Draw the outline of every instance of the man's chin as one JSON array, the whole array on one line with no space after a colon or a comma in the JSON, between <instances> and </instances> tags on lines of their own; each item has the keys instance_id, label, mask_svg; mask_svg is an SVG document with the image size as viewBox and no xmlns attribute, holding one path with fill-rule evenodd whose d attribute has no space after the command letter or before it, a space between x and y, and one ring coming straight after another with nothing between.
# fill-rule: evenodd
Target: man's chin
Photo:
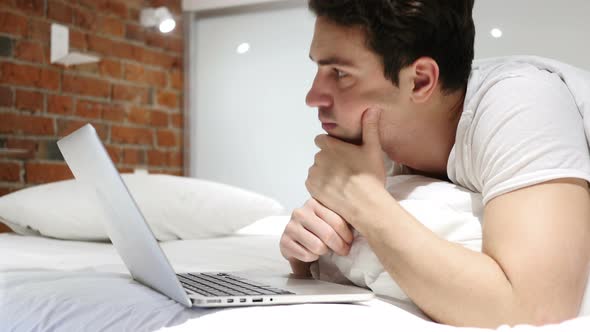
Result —
<instances>
[{"instance_id":1,"label":"man's chin","mask_svg":"<svg viewBox=\"0 0 590 332\"><path fill-rule=\"evenodd\" d=\"M341 135L336 134L332 133L328 133L329 136L336 138L340 140L351 144L360 145L362 144L362 138L354 137L352 138Z\"/></svg>"}]
</instances>

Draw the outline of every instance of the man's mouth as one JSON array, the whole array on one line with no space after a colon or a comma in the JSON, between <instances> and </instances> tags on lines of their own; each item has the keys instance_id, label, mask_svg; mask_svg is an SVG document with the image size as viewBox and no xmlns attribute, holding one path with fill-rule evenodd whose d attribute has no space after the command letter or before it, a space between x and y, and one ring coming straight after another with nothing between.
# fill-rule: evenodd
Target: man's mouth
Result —
<instances>
[{"instance_id":1,"label":"man's mouth","mask_svg":"<svg viewBox=\"0 0 590 332\"><path fill-rule=\"evenodd\" d=\"M322 129L326 131L327 132L336 128L338 124L326 122L322 122Z\"/></svg>"}]
</instances>

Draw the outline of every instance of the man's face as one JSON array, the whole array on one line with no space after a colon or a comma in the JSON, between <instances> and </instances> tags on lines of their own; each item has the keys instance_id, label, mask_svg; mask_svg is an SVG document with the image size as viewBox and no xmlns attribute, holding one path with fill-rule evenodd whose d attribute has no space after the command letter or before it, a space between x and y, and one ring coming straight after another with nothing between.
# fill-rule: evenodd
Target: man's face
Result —
<instances>
[{"instance_id":1,"label":"man's face","mask_svg":"<svg viewBox=\"0 0 590 332\"><path fill-rule=\"evenodd\" d=\"M390 109L399 103L400 91L393 83L384 77L382 62L378 56L367 48L365 34L360 28L340 26L323 17L318 17L316 21L315 30L310 50L310 58L318 64L318 69L312 86L307 95L306 100L307 105L318 109L318 116L324 130L332 136L351 142L360 143L361 137L362 115L368 108L373 107L384 109Z\"/></svg>"}]
</instances>

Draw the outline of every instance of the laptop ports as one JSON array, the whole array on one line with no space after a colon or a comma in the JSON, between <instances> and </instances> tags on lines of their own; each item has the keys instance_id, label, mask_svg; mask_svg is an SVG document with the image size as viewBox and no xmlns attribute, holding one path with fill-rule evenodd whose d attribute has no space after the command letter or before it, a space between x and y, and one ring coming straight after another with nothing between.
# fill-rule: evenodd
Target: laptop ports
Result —
<instances>
[{"instance_id":1,"label":"laptop ports","mask_svg":"<svg viewBox=\"0 0 590 332\"><path fill-rule=\"evenodd\" d=\"M256 298L251 301L254 303L259 303L263 302L263 298Z\"/></svg>"}]
</instances>

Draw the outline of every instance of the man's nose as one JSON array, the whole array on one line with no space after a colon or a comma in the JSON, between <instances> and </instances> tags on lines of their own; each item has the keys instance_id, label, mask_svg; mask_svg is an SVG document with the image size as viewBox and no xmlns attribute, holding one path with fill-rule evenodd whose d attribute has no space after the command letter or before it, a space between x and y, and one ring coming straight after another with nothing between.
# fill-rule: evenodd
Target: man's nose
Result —
<instances>
[{"instance_id":1,"label":"man's nose","mask_svg":"<svg viewBox=\"0 0 590 332\"><path fill-rule=\"evenodd\" d=\"M312 86L308 92L306 98L306 104L310 107L327 107L331 106L333 100L326 86L319 80L317 75L312 85Z\"/></svg>"}]
</instances>

